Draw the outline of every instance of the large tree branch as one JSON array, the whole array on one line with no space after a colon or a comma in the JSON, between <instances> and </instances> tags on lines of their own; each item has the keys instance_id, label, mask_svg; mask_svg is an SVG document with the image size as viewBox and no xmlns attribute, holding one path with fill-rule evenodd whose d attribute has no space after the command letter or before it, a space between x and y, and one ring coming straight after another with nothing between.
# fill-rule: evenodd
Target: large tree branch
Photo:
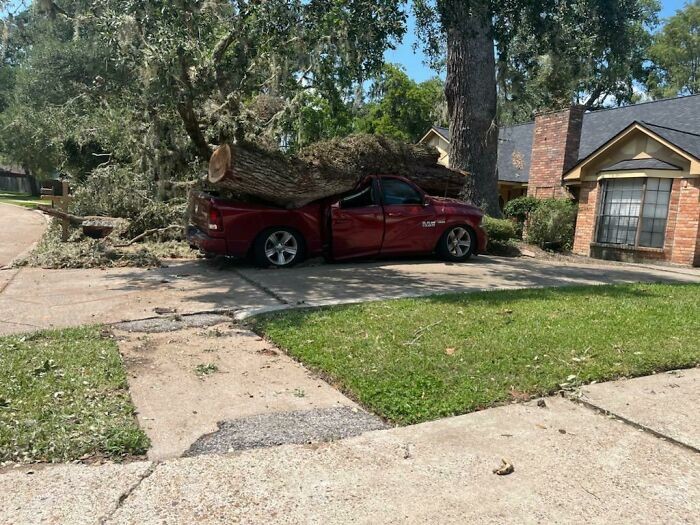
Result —
<instances>
[{"instance_id":1,"label":"large tree branch","mask_svg":"<svg viewBox=\"0 0 700 525\"><path fill-rule=\"evenodd\" d=\"M208 159L212 154L212 150L207 141L203 133L196 113L194 109L193 98L194 98L192 85L190 80L186 62L181 54L180 59L181 68L179 80L183 86L177 106L178 112L183 122L186 131L196 149L198 154L204 159Z\"/></svg>"}]
</instances>

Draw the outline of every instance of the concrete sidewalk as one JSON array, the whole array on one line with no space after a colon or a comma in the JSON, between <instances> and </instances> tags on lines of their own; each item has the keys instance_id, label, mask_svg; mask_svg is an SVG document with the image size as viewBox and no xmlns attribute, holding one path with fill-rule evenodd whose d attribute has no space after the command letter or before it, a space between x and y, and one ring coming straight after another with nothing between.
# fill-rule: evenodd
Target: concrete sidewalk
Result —
<instances>
[{"instance_id":1,"label":"concrete sidewalk","mask_svg":"<svg viewBox=\"0 0 700 525\"><path fill-rule=\"evenodd\" d=\"M61 327L139 319L156 315L155 308L173 309L181 314L215 310L229 310L240 318L262 311L301 305L308 306L468 291L594 284L661 281L666 282L700 282L700 269L613 264L564 264L524 258L506 258L481 256L466 264L450 264L426 260L416 261L310 265L286 270L256 269L241 263L225 263L201 261L171 262L167 267L149 270L136 268L101 270L58 270L24 269L15 275L0 295L0 334L25 332L47 327Z\"/></svg>"},{"instance_id":2,"label":"concrete sidewalk","mask_svg":"<svg viewBox=\"0 0 700 525\"><path fill-rule=\"evenodd\" d=\"M586 388L587 404L560 398L547 398L545 408L534 402L506 406L414 426L367 433L361 436L326 444L290 445L231 454L116 466L89 467L69 465L36 469L32 474L24 467L0 475L0 523L218 524L235 523L605 523L617 522L697 523L700 510L700 452L691 444L700 434L697 406L685 401L697 398L700 387L700 369L695 369ZM643 407L652 392L665 392L656 405L657 413L675 416L646 419L648 430L600 412L623 396L628 401L628 417ZM503 458L513 463L515 472L504 477L491 472ZM676 436L678 444L662 436L665 431Z\"/></svg>"},{"instance_id":3,"label":"concrete sidewalk","mask_svg":"<svg viewBox=\"0 0 700 525\"><path fill-rule=\"evenodd\" d=\"M47 222L40 213L17 206L5 204L0 204L0 268L8 266L16 259L28 252L41 237L47 226Z\"/></svg>"}]
</instances>

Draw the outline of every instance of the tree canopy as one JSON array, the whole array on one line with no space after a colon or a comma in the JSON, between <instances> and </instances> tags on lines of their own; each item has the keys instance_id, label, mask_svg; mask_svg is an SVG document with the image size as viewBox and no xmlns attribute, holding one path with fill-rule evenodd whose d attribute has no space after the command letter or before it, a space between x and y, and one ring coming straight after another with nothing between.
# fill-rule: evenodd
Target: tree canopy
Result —
<instances>
[{"instance_id":1,"label":"tree canopy","mask_svg":"<svg viewBox=\"0 0 700 525\"><path fill-rule=\"evenodd\" d=\"M417 142L432 125L447 125L443 82L437 78L418 83L414 81L398 66L389 63L375 79L369 91L368 102L359 108L354 127L356 131L388 136L408 142Z\"/></svg>"},{"instance_id":2,"label":"tree canopy","mask_svg":"<svg viewBox=\"0 0 700 525\"><path fill-rule=\"evenodd\" d=\"M647 87L652 96L657 98L700 93L700 1L696 0L680 10L666 22L662 29L655 37L649 51L649 57L652 63L647 81Z\"/></svg>"},{"instance_id":3,"label":"tree canopy","mask_svg":"<svg viewBox=\"0 0 700 525\"><path fill-rule=\"evenodd\" d=\"M78 178L98 165L127 165L140 172L152 172L157 179L185 172L199 161L208 159L212 145L235 139L252 141L275 148L282 144L293 144L311 124L307 122L310 101L322 100L332 116L344 114L346 100L383 65L383 52L403 35L405 14L394 0L320 0L316 1L190 0L164 1L66 0L60 2L42 1L20 14L23 23L7 18L5 56L26 55L17 65L4 60L2 82L12 82L12 93L0 117L2 149L16 155L17 160L39 172L35 157ZM77 165L70 161L75 157L82 157Z\"/></svg>"}]
</instances>

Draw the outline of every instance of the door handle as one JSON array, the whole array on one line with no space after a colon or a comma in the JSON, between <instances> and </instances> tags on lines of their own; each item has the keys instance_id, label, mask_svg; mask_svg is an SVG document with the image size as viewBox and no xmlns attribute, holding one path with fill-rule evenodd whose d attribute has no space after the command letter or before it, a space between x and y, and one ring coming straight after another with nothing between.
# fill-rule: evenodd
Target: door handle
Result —
<instances>
[{"instance_id":1,"label":"door handle","mask_svg":"<svg viewBox=\"0 0 700 525\"><path fill-rule=\"evenodd\" d=\"M403 216L403 214L399 212L387 212L387 216L390 217L399 217Z\"/></svg>"}]
</instances>

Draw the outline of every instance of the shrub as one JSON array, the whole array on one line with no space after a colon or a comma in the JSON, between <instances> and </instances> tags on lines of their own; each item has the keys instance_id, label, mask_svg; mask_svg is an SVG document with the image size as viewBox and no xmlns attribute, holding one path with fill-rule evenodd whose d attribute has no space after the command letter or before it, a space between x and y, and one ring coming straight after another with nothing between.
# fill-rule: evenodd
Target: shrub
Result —
<instances>
[{"instance_id":1,"label":"shrub","mask_svg":"<svg viewBox=\"0 0 700 525\"><path fill-rule=\"evenodd\" d=\"M524 196L512 200L507 203L504 208L504 216L515 221L517 237L522 240L525 224L529 216L539 205L541 200L534 197Z\"/></svg>"},{"instance_id":2,"label":"shrub","mask_svg":"<svg viewBox=\"0 0 700 525\"><path fill-rule=\"evenodd\" d=\"M515 225L511 220L505 219L499 219L488 216L485 216L482 224L488 235L490 242L505 242L517 238L517 234Z\"/></svg>"},{"instance_id":3,"label":"shrub","mask_svg":"<svg viewBox=\"0 0 700 525\"><path fill-rule=\"evenodd\" d=\"M527 230L527 242L537 245L544 249L565 250L571 249L573 242L577 209L576 205L568 199L544 199L539 202L534 210L529 214Z\"/></svg>"},{"instance_id":4,"label":"shrub","mask_svg":"<svg viewBox=\"0 0 700 525\"><path fill-rule=\"evenodd\" d=\"M505 217L514 219L521 224L527 220L529 214L533 212L538 206L541 200L530 196L523 196L509 201L506 204L503 211Z\"/></svg>"}]
</instances>

